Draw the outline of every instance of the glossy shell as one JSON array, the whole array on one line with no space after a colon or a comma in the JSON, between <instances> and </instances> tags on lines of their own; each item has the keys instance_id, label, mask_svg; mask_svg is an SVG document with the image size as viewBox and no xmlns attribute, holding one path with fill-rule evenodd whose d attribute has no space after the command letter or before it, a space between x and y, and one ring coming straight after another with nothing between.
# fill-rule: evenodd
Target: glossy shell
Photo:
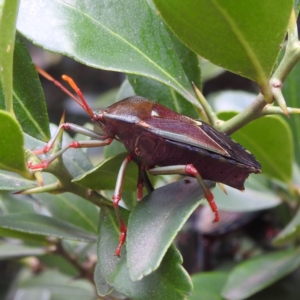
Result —
<instances>
[{"instance_id":1,"label":"glossy shell","mask_svg":"<svg viewBox=\"0 0 300 300\"><path fill-rule=\"evenodd\" d=\"M100 116L99 120L110 137L117 137L125 146L128 152L133 155L135 159L147 167L179 165L193 164L204 179L220 182L241 190L244 189L244 182L250 173L260 173L261 166L256 160L254 156L248 152L240 145L224 134L219 132L207 124L190 118L177 113L167 108L160 104L153 102L141 97L136 96L127 98L114 104L103 111L94 112Z\"/></svg>"}]
</instances>

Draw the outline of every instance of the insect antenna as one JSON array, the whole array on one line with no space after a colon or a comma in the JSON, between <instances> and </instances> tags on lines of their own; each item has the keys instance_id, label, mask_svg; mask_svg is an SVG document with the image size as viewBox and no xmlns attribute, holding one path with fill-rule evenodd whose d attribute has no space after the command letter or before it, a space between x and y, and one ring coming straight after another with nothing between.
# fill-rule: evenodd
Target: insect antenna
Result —
<instances>
[{"instance_id":1,"label":"insect antenna","mask_svg":"<svg viewBox=\"0 0 300 300\"><path fill-rule=\"evenodd\" d=\"M88 113L91 118L95 115L90 107L87 103L81 91L76 84L72 78L66 75L62 75L62 79L68 82L68 83L75 92L79 98L78 98L66 88L58 81L56 80L49 74L38 66L35 66L38 73L45 78L50 81L55 85L58 87L69 96L79 105Z\"/></svg>"}]
</instances>

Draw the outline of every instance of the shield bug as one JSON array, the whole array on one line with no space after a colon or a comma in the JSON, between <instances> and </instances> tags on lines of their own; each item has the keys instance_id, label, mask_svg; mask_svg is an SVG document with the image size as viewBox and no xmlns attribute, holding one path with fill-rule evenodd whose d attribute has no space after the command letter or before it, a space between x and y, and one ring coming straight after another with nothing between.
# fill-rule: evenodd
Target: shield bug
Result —
<instances>
[{"instance_id":1,"label":"shield bug","mask_svg":"<svg viewBox=\"0 0 300 300\"><path fill-rule=\"evenodd\" d=\"M146 171L154 175L175 174L194 176L202 187L206 198L215 215L214 222L219 220L218 210L212 194L203 181L205 179L225 184L240 190L244 190L244 182L250 173L261 173L261 167L253 155L248 152L240 145L224 134L219 132L212 127L205 123L177 113L160 104L138 96L129 97L114 104L103 110L92 110L87 103L81 92L72 79L64 75L63 79L67 81L75 91L78 97L74 95L44 71L38 68L39 73L57 85L75 100L88 114L93 122L102 129L103 134L99 134L74 124L68 123L61 124L57 132L43 149L34 151L37 155L49 152L59 132L64 129L74 131L89 136L93 140L82 142L76 140L48 159L43 161L39 164L27 166L33 170L44 169L55 159L69 148L93 147L109 145L115 139L123 143L129 153L120 168L113 197L113 204L119 221L120 233L119 244L115 254L120 257L121 248L125 241L127 228L125 223L120 214L118 206L121 197L124 175L127 164L133 159L139 167L139 173L137 187L137 199L142 200L142 189L144 185L150 185L146 175Z\"/></svg>"}]
</instances>

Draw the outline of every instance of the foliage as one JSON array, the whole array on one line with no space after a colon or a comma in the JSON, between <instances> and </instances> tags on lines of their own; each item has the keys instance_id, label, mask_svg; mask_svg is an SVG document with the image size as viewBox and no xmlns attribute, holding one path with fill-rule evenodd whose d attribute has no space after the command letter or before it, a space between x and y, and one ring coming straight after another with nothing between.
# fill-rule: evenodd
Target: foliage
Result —
<instances>
[{"instance_id":1,"label":"foliage","mask_svg":"<svg viewBox=\"0 0 300 300\"><path fill-rule=\"evenodd\" d=\"M233 1L176 0L72 1L22 1L2 0L0 6L0 82L0 233L1 237L0 254L1 259L19 259L23 267L9 292L23 295L23 299L41 299L44 294L50 299L89 299L94 297L94 287L100 297L140 299L247 299L258 299L263 292L272 294L270 287L300 267L299 233L300 229L299 206L300 161L299 150L299 101L297 85L298 81L300 50L292 0L245 0L240 3ZM154 99L172 109L195 118L201 117L219 130L229 134L255 155L262 165L263 174L251 176L247 181L244 194L228 187L228 201L217 188L214 194L219 208L231 212L256 212L275 207L281 212L288 212L288 217L282 221L281 232L273 239L272 253L266 250L247 260L239 262L226 273L219 270L196 274L191 278L182 266L182 258L173 241L203 197L203 191L192 178L189 184L182 180L157 188L133 208L133 202L137 172L134 165L130 166L124 185L124 199L127 209L121 209L121 213L128 222L128 237L120 258L113 256L119 237L118 223L111 205L110 195L124 154L109 157L94 167L87 154L80 150L68 150L61 159L57 159L42 173L28 171L26 163L38 163L40 158L33 154L32 150L42 148L55 130L49 123L42 89L30 56L23 42L23 37L46 50L68 56L90 67L126 73L128 80L121 87L120 94L130 91L150 99ZM250 103L241 97L237 103L225 96L224 91L208 103L200 91L207 74L202 67L202 82L199 56L240 76L253 80L260 91L257 95L252 94ZM111 145L106 154L123 152L118 145ZM73 140L65 134L63 146ZM200 90L195 92L191 83L195 83ZM60 145L59 140L55 145L54 153ZM238 94L231 90L230 98ZM50 266L58 266L57 270L51 270ZM13 195L9 191L22 192ZM72 280L77 275L81 280ZM287 32L288 40L284 41Z\"/></svg>"}]
</instances>

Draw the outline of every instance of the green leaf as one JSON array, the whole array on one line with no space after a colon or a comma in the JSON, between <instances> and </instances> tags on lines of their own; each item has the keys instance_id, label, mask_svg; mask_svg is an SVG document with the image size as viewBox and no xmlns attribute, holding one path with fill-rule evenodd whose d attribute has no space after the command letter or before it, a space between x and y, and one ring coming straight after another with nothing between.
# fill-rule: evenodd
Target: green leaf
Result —
<instances>
[{"instance_id":1,"label":"green leaf","mask_svg":"<svg viewBox=\"0 0 300 300\"><path fill-rule=\"evenodd\" d=\"M121 165L128 153L122 153L114 157L108 159L102 162L98 165L87 172L73 179L73 182L77 182L76 183L91 189L102 190L114 190L116 183L117 175L121 166ZM131 161L126 169L125 178L123 188L125 190L136 190L137 176L137 167L135 163Z\"/></svg>"},{"instance_id":2,"label":"green leaf","mask_svg":"<svg viewBox=\"0 0 300 300\"><path fill-rule=\"evenodd\" d=\"M194 287L194 291L192 295L187 299L191 300L222 300L221 293L222 288L224 285L227 278L227 273L221 272L202 272L204 273L193 274L192 279Z\"/></svg>"},{"instance_id":3,"label":"green leaf","mask_svg":"<svg viewBox=\"0 0 300 300\"><path fill-rule=\"evenodd\" d=\"M276 206L282 203L281 198L273 191L269 187L269 183L266 178L263 174L256 175L252 174L246 181L245 184L245 190L242 192L236 189L232 188L228 186L225 187L227 196L218 186L214 191L215 201L217 205L220 210L235 212L246 212L257 211L271 208Z\"/></svg>"},{"instance_id":4,"label":"green leaf","mask_svg":"<svg viewBox=\"0 0 300 300\"><path fill-rule=\"evenodd\" d=\"M298 269L287 276L268 287L248 298L246 299L249 300L259 300L274 299L298 300L300 296L299 286L300 276L300 268L298 268Z\"/></svg>"},{"instance_id":5,"label":"green leaf","mask_svg":"<svg viewBox=\"0 0 300 300\"><path fill-rule=\"evenodd\" d=\"M0 202L0 209L1 215L5 215L23 213L36 213L34 203L31 198L25 195L12 195L8 193L1 193L0 196L1 201ZM16 230L4 228L0 228L0 237L9 237L26 241L33 242L43 245L46 245L46 237L30 233L25 232L21 232Z\"/></svg>"},{"instance_id":6,"label":"green leaf","mask_svg":"<svg viewBox=\"0 0 300 300\"><path fill-rule=\"evenodd\" d=\"M272 178L278 179L287 183L291 183L292 177L292 166L294 159L294 155L293 148L294 148L291 130L285 120L279 116L268 116L256 120L248 124L230 136L247 149L253 153L262 166L262 172ZM229 112L225 112L218 114L218 117L223 120L227 120L235 115L237 113Z\"/></svg>"},{"instance_id":7,"label":"green leaf","mask_svg":"<svg viewBox=\"0 0 300 300\"><path fill-rule=\"evenodd\" d=\"M48 237L30 233L22 232L15 230L4 228L0 228L0 236L3 237L8 237L25 241L30 242L32 242L45 246L49 243L48 242L47 238Z\"/></svg>"},{"instance_id":8,"label":"green leaf","mask_svg":"<svg viewBox=\"0 0 300 300\"><path fill-rule=\"evenodd\" d=\"M94 299L94 289L92 284L86 280L80 280L72 278L61 273L55 270L47 270L38 275L31 278L23 280L19 286L22 290L23 294L26 291L34 291L43 290L45 294L50 297L45 299L51 299L65 300L70 299L75 300L90 299ZM36 298L39 299L43 299L45 298ZM31 297L26 299L32 299Z\"/></svg>"},{"instance_id":9,"label":"green leaf","mask_svg":"<svg viewBox=\"0 0 300 300\"><path fill-rule=\"evenodd\" d=\"M150 78L145 77L137 75L127 75L128 79L133 88L134 88L135 94L160 103L175 111L182 113L191 117L197 117L196 113L190 103L186 102L182 96L175 91L169 87L164 85L161 83Z\"/></svg>"},{"instance_id":10,"label":"green leaf","mask_svg":"<svg viewBox=\"0 0 300 300\"><path fill-rule=\"evenodd\" d=\"M85 231L80 228L65 222L61 220L46 216L32 213L20 213L16 214L12 214L8 215L0 216L0 227L5 228L17 230L23 232L50 236L54 236L59 238L63 238L75 240L79 240L87 242L91 242L95 241L95 236Z\"/></svg>"},{"instance_id":11,"label":"green leaf","mask_svg":"<svg viewBox=\"0 0 300 300\"><path fill-rule=\"evenodd\" d=\"M19 31L34 43L39 45L48 50L55 52L62 53L90 66L110 70L142 75L159 81L174 89L193 104L199 107L192 87L182 67L175 51L171 51L174 47L171 39L161 19L146 1L132 0L117 1L109 0L102 2L90 0L82 2L67 3L59 1L52 1L47 4L46 10L40 1L29 1L22 1L20 7L17 26Z\"/></svg>"},{"instance_id":12,"label":"green leaf","mask_svg":"<svg viewBox=\"0 0 300 300\"><path fill-rule=\"evenodd\" d=\"M300 265L300 254L299 249L294 249L290 250L285 250L260 256L239 264L239 265L232 270L224 287L222 293L223 297L227 299L236 300L244 299L250 296L277 281L298 268Z\"/></svg>"},{"instance_id":13,"label":"green leaf","mask_svg":"<svg viewBox=\"0 0 300 300\"><path fill-rule=\"evenodd\" d=\"M14 55L14 71L13 86L14 106L14 110L18 120L24 132L36 138L44 141L48 141L50 137L49 123L43 91L36 71L29 54L21 38L17 34Z\"/></svg>"},{"instance_id":14,"label":"green leaf","mask_svg":"<svg viewBox=\"0 0 300 300\"><path fill-rule=\"evenodd\" d=\"M180 254L174 247L170 247L165 256L159 268L154 272L138 281L131 281L126 264L126 250L124 246L121 254L121 258L114 256L114 252L118 243L119 237L119 232L116 217L114 211L110 208L104 207L100 212L100 217L101 221L99 229L98 252L98 263L102 274L106 281L117 290L131 299L141 299L145 300L150 299L175 299L181 300L191 293L191 283L188 275L181 266L182 260ZM128 214L123 213L123 217L128 216Z\"/></svg>"},{"instance_id":15,"label":"green leaf","mask_svg":"<svg viewBox=\"0 0 300 300\"><path fill-rule=\"evenodd\" d=\"M119 91L116 98L116 101L119 101L125 98L135 95L135 93L128 79L125 79L122 83L119 89Z\"/></svg>"},{"instance_id":16,"label":"green leaf","mask_svg":"<svg viewBox=\"0 0 300 300\"><path fill-rule=\"evenodd\" d=\"M258 82L261 85L266 84L275 63L280 50L279 45L283 42L291 11L293 4L293 0L280 0L275 3L271 0L259 1L261 0L246 0L241 2L214 0L215 1L193 0L183 1L177 0L153 0L162 16L175 34L196 53L212 62L233 72Z\"/></svg>"},{"instance_id":17,"label":"green leaf","mask_svg":"<svg viewBox=\"0 0 300 300\"><path fill-rule=\"evenodd\" d=\"M25 162L25 155L23 147L23 138L22 131L19 125L12 116L8 113L4 111L0 111L0 168L8 171L15 172L27 178L31 178L32 176L27 169Z\"/></svg>"},{"instance_id":18,"label":"green leaf","mask_svg":"<svg viewBox=\"0 0 300 300\"><path fill-rule=\"evenodd\" d=\"M56 195L44 193L38 195L36 194L32 196L39 201L42 206L47 208L51 215L56 218L62 220L93 234L97 234L98 228L97 228L99 212L96 206L90 203L82 198L70 193L64 193Z\"/></svg>"},{"instance_id":19,"label":"green leaf","mask_svg":"<svg viewBox=\"0 0 300 300\"><path fill-rule=\"evenodd\" d=\"M101 272L101 270L98 263L97 263L95 267L94 275L94 279L97 290L98 295L102 296L103 297L109 294L113 291L113 287L107 283Z\"/></svg>"},{"instance_id":20,"label":"green leaf","mask_svg":"<svg viewBox=\"0 0 300 300\"><path fill-rule=\"evenodd\" d=\"M165 254L179 231L185 223L188 218L200 203L204 196L203 191L196 179L184 179L157 189L149 194L137 205L136 205L129 218L127 238L127 261L128 269L131 279L135 281L140 279L158 268ZM215 183L207 181L208 188L212 188Z\"/></svg>"},{"instance_id":21,"label":"green leaf","mask_svg":"<svg viewBox=\"0 0 300 300\"><path fill-rule=\"evenodd\" d=\"M148 99L153 100L162 104L175 111L191 117L197 118L199 116L196 112L194 108L189 102L185 101L183 97L179 94L169 87L159 82L149 78L141 76L135 75L128 75L128 78L136 94L144 97ZM200 90L201 86L199 60L198 56L190 50L176 38L172 35L173 42L177 53L179 57L186 74L191 82L194 82Z\"/></svg>"},{"instance_id":22,"label":"green leaf","mask_svg":"<svg viewBox=\"0 0 300 300\"><path fill-rule=\"evenodd\" d=\"M20 300L24 300L28 299L32 300L49 299L51 296L50 292L44 289L29 289L23 290L25 289L21 289L19 290L18 290L16 294L17 294ZM63 300L61 299L56 299L59 300ZM20 295L22 296L19 296Z\"/></svg>"},{"instance_id":23,"label":"green leaf","mask_svg":"<svg viewBox=\"0 0 300 300\"><path fill-rule=\"evenodd\" d=\"M300 235L300 210L299 208L297 213L285 228L274 238L273 243L276 246L281 246L285 245L290 242L298 239Z\"/></svg>"},{"instance_id":24,"label":"green leaf","mask_svg":"<svg viewBox=\"0 0 300 300\"><path fill-rule=\"evenodd\" d=\"M18 12L19 2L18 0L2 0L0 8L0 30L1 34L0 45L0 86L2 86L3 95L5 99L5 107L8 112L13 115L13 101L12 97L13 77L13 55L15 35L15 25ZM0 94L2 94L1 90Z\"/></svg>"},{"instance_id":25,"label":"green leaf","mask_svg":"<svg viewBox=\"0 0 300 300\"><path fill-rule=\"evenodd\" d=\"M36 256L45 254L48 251L44 248L35 247L31 247L24 245L4 244L0 244L0 259L16 258L20 257L29 256Z\"/></svg>"},{"instance_id":26,"label":"green leaf","mask_svg":"<svg viewBox=\"0 0 300 300\"><path fill-rule=\"evenodd\" d=\"M35 204L28 196L24 195L12 195L8 193L1 193L0 196L0 210L1 214L24 213L34 213L35 211L34 204Z\"/></svg>"},{"instance_id":27,"label":"green leaf","mask_svg":"<svg viewBox=\"0 0 300 300\"><path fill-rule=\"evenodd\" d=\"M76 266L75 265L60 254L47 253L47 254L39 257L39 260L42 264L50 269L59 271L74 278L78 277L78 270ZM85 255L79 250L83 250L78 248L82 246L82 241L78 246L77 242L71 241L71 247L70 244L65 239L62 243L63 248L68 251L70 255L72 255L79 261ZM86 255L90 255L92 253L90 253ZM76 250L76 246L78 251L78 252ZM80 254L78 254L79 251L80 252Z\"/></svg>"},{"instance_id":28,"label":"green leaf","mask_svg":"<svg viewBox=\"0 0 300 300\"><path fill-rule=\"evenodd\" d=\"M300 91L298 86L300 78L300 64L296 64L286 79L283 85L282 91L288 106L298 108L300 107ZM289 118L286 119L289 124L292 131L295 149L295 156L296 160L300 165L300 119L298 114L291 114Z\"/></svg>"},{"instance_id":29,"label":"green leaf","mask_svg":"<svg viewBox=\"0 0 300 300\"><path fill-rule=\"evenodd\" d=\"M121 143L115 140L113 140L113 142L109 145L105 147L104 148L103 150L104 154L104 158L111 158L118 155L127 151L123 143Z\"/></svg>"},{"instance_id":30,"label":"green leaf","mask_svg":"<svg viewBox=\"0 0 300 300\"><path fill-rule=\"evenodd\" d=\"M12 172L1 170L0 171L0 190L23 190L37 186L35 185L37 184L33 181L28 180L17 174Z\"/></svg>"}]
</instances>

